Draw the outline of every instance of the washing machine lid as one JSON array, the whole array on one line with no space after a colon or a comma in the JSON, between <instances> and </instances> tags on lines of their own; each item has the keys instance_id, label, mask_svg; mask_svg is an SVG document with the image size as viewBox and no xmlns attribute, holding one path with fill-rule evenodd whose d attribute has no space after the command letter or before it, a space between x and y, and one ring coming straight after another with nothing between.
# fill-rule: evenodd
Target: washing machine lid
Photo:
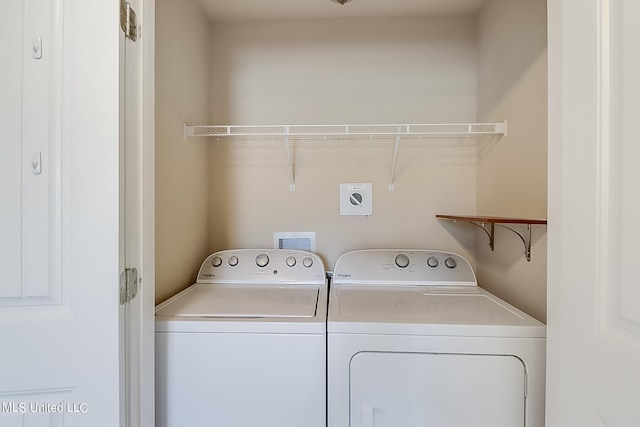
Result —
<instances>
[{"instance_id":1,"label":"washing machine lid","mask_svg":"<svg viewBox=\"0 0 640 427\"><path fill-rule=\"evenodd\" d=\"M545 337L546 329L544 325L526 314L479 287L405 286L336 286L331 292L328 327L328 332L390 334L476 336L494 336Z\"/></svg>"},{"instance_id":2,"label":"washing machine lid","mask_svg":"<svg viewBox=\"0 0 640 427\"><path fill-rule=\"evenodd\" d=\"M166 305L158 308L156 316L212 318L309 318L315 317L318 303L319 288L315 286L284 286L280 287L239 285L230 286L206 284L195 284L187 291Z\"/></svg>"}]
</instances>

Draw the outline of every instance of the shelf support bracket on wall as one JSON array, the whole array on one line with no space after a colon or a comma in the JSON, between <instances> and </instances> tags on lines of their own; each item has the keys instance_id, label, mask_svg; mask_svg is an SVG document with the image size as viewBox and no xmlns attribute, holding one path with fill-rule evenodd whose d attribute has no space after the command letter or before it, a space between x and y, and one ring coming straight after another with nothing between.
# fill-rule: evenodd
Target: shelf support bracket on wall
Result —
<instances>
[{"instance_id":1,"label":"shelf support bracket on wall","mask_svg":"<svg viewBox=\"0 0 640 427\"><path fill-rule=\"evenodd\" d=\"M399 127L396 135L392 163L391 174L389 183L388 188L389 191L393 191L394 189L396 169L397 162L400 142L401 138L401 127Z\"/></svg>"},{"instance_id":2,"label":"shelf support bracket on wall","mask_svg":"<svg viewBox=\"0 0 640 427\"><path fill-rule=\"evenodd\" d=\"M286 147L288 160L290 180L290 190L295 192L295 177L294 164L292 152L291 148L291 144L289 135L286 135L285 138ZM287 132L288 134L288 127Z\"/></svg>"},{"instance_id":3,"label":"shelf support bracket on wall","mask_svg":"<svg viewBox=\"0 0 640 427\"><path fill-rule=\"evenodd\" d=\"M526 259L529 263L531 260L531 242L532 238L531 233L531 224L526 224L527 233L525 231L524 235L513 229L502 224L495 224L498 226L510 231L518 236L522 242L525 250L524 253Z\"/></svg>"},{"instance_id":4,"label":"shelf support bracket on wall","mask_svg":"<svg viewBox=\"0 0 640 427\"><path fill-rule=\"evenodd\" d=\"M455 222L459 221L472 224L482 229L489 239L489 244L491 251L495 251L495 225L510 231L518 236L524 245L524 254L527 261L531 262L532 229L531 225L546 225L548 221L544 220L527 219L471 216L436 215L436 218L448 220ZM526 225L526 232L522 233L504 224L522 224Z\"/></svg>"},{"instance_id":5,"label":"shelf support bracket on wall","mask_svg":"<svg viewBox=\"0 0 640 427\"><path fill-rule=\"evenodd\" d=\"M490 223L488 224L484 222L466 221L470 224L474 225L481 229L487 236L489 240L489 246L492 252L496 251L495 250L495 223ZM453 221L456 222L456 220Z\"/></svg>"}]
</instances>

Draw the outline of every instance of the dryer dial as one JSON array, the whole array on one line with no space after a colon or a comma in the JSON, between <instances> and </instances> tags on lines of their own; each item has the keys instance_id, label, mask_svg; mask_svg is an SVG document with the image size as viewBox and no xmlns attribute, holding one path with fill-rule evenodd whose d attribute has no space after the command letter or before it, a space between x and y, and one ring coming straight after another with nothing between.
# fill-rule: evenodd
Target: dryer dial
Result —
<instances>
[{"instance_id":1,"label":"dryer dial","mask_svg":"<svg viewBox=\"0 0 640 427\"><path fill-rule=\"evenodd\" d=\"M269 259L268 255L264 253L261 253L257 255L255 259L256 264L260 267L264 267L268 265L269 261Z\"/></svg>"},{"instance_id":2,"label":"dryer dial","mask_svg":"<svg viewBox=\"0 0 640 427\"><path fill-rule=\"evenodd\" d=\"M434 268L438 266L439 264L439 263L438 259L434 256L430 256L427 260L427 264L429 267Z\"/></svg>"},{"instance_id":3,"label":"dryer dial","mask_svg":"<svg viewBox=\"0 0 640 427\"><path fill-rule=\"evenodd\" d=\"M286 258L286 265L290 267L291 267L295 266L297 261L295 257L294 256L290 256Z\"/></svg>"},{"instance_id":4,"label":"dryer dial","mask_svg":"<svg viewBox=\"0 0 640 427\"><path fill-rule=\"evenodd\" d=\"M215 267L219 267L222 263L222 259L218 256L214 256L211 262L212 266Z\"/></svg>"},{"instance_id":5,"label":"dryer dial","mask_svg":"<svg viewBox=\"0 0 640 427\"><path fill-rule=\"evenodd\" d=\"M233 266L237 266L239 261L237 256L234 255L234 256L229 257L228 261L229 265L233 267Z\"/></svg>"},{"instance_id":6,"label":"dryer dial","mask_svg":"<svg viewBox=\"0 0 640 427\"><path fill-rule=\"evenodd\" d=\"M452 269L456 267L457 266L457 262L453 257L449 257L445 259L445 266Z\"/></svg>"},{"instance_id":7,"label":"dryer dial","mask_svg":"<svg viewBox=\"0 0 640 427\"><path fill-rule=\"evenodd\" d=\"M399 254L395 257L395 263L398 267L402 268L406 268L410 264L410 260L408 256L406 254L403 253Z\"/></svg>"},{"instance_id":8,"label":"dryer dial","mask_svg":"<svg viewBox=\"0 0 640 427\"><path fill-rule=\"evenodd\" d=\"M307 268L310 268L313 264L313 260L312 258L307 256L303 260L303 266Z\"/></svg>"}]
</instances>

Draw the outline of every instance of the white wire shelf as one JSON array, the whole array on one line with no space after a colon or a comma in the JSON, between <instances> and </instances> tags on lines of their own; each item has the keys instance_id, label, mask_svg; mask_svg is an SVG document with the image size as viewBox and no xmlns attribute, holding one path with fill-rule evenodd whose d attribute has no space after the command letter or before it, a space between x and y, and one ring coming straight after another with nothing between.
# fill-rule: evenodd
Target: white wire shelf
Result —
<instances>
[{"instance_id":1,"label":"white wire shelf","mask_svg":"<svg viewBox=\"0 0 640 427\"><path fill-rule=\"evenodd\" d=\"M215 139L283 139L287 137L295 139L374 139L399 137L405 139L446 138L472 138L495 135L504 136L507 131L506 121L498 123L459 123L437 124L377 124L355 125L264 125L260 126L248 125L184 125L184 138L201 137L207 137Z\"/></svg>"},{"instance_id":2,"label":"white wire shelf","mask_svg":"<svg viewBox=\"0 0 640 427\"><path fill-rule=\"evenodd\" d=\"M458 140L463 139L473 141L480 138L496 136L507 136L507 120L497 123L460 123L438 124L379 124L357 125L265 125L261 126L241 125L192 125L184 124L184 139L202 137L218 141L223 140L245 140L249 139L268 140L281 140L285 142L289 166L290 184L291 191L295 191L295 164L291 147L291 142L295 140L331 140L354 139L388 139L395 140L389 185L390 192L394 189L396 170L400 141L410 139L429 139L454 138Z\"/></svg>"}]
</instances>

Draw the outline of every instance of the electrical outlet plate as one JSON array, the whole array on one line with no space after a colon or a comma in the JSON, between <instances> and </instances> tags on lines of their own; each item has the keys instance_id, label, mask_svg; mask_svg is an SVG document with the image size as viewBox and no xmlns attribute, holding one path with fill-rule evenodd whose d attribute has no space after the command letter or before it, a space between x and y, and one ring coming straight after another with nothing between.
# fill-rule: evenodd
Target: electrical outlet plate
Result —
<instances>
[{"instance_id":1,"label":"electrical outlet plate","mask_svg":"<svg viewBox=\"0 0 640 427\"><path fill-rule=\"evenodd\" d=\"M344 183L340 185L340 215L363 216L372 216L372 183Z\"/></svg>"}]
</instances>

